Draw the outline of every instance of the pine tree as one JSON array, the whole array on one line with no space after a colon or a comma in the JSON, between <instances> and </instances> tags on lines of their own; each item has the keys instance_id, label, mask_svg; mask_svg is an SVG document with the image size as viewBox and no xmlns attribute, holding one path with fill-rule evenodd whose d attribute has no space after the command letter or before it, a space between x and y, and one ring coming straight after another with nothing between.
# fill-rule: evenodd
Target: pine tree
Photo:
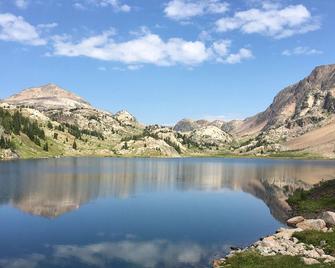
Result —
<instances>
[{"instance_id":1,"label":"pine tree","mask_svg":"<svg viewBox=\"0 0 335 268\"><path fill-rule=\"evenodd\" d=\"M73 145L74 146L72 146L74 150L77 150L77 145L75 139Z\"/></svg>"},{"instance_id":2,"label":"pine tree","mask_svg":"<svg viewBox=\"0 0 335 268\"><path fill-rule=\"evenodd\" d=\"M128 143L126 141L122 147L122 149L127 150L129 149Z\"/></svg>"},{"instance_id":3,"label":"pine tree","mask_svg":"<svg viewBox=\"0 0 335 268\"><path fill-rule=\"evenodd\" d=\"M6 145L6 142L4 136L2 135L0 139L0 148L4 149Z\"/></svg>"},{"instance_id":4,"label":"pine tree","mask_svg":"<svg viewBox=\"0 0 335 268\"><path fill-rule=\"evenodd\" d=\"M53 126L51 122L49 121L48 120L47 126L49 129L53 129Z\"/></svg>"},{"instance_id":5,"label":"pine tree","mask_svg":"<svg viewBox=\"0 0 335 268\"><path fill-rule=\"evenodd\" d=\"M48 142L46 142L43 147L44 152L45 151L49 151L49 149Z\"/></svg>"}]
</instances>

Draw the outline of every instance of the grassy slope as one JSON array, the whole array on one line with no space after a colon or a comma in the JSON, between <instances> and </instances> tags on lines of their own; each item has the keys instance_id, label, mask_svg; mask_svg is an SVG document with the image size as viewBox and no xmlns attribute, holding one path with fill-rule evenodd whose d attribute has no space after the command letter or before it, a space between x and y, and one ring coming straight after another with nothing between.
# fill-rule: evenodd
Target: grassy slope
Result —
<instances>
[{"instance_id":1,"label":"grassy slope","mask_svg":"<svg viewBox=\"0 0 335 268\"><path fill-rule=\"evenodd\" d=\"M249 252L241 253L237 254L231 258L229 258L225 265L221 267L238 268L296 268L304 268L307 266L303 262L299 257L288 256L278 255L272 256L268 256L264 257L257 253L252 251L247 251ZM323 268L334 267L334 264L318 264L312 265L306 267L312 268Z\"/></svg>"},{"instance_id":2,"label":"grassy slope","mask_svg":"<svg viewBox=\"0 0 335 268\"><path fill-rule=\"evenodd\" d=\"M307 244L311 244L315 246L320 247L325 251L325 253L335 256L335 234L334 232L330 233L326 233L318 231L306 231L302 232L298 232L294 234L294 237Z\"/></svg>"},{"instance_id":3,"label":"grassy slope","mask_svg":"<svg viewBox=\"0 0 335 268\"><path fill-rule=\"evenodd\" d=\"M292 209L294 215L302 215L308 217L314 217L322 211L331 210L335 211L335 180L330 180L328 181L322 182L311 189L311 190L307 191L300 189L294 192L294 194L288 198L288 202Z\"/></svg>"}]
</instances>

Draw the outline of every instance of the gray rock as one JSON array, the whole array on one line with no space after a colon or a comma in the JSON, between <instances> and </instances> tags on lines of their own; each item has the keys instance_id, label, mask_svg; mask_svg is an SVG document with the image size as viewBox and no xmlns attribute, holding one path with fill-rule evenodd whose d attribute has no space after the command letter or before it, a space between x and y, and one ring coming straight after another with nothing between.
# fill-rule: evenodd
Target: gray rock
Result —
<instances>
[{"instance_id":1,"label":"gray rock","mask_svg":"<svg viewBox=\"0 0 335 268\"><path fill-rule=\"evenodd\" d=\"M287 224L290 226L295 226L299 223L304 221L305 220L304 217L300 216L296 216L296 217L291 218L287 220Z\"/></svg>"},{"instance_id":2,"label":"gray rock","mask_svg":"<svg viewBox=\"0 0 335 268\"><path fill-rule=\"evenodd\" d=\"M323 212L320 217L323 221L324 220L328 227L329 226L334 226L335 224L335 213L330 211L326 211L328 212Z\"/></svg>"},{"instance_id":3,"label":"gray rock","mask_svg":"<svg viewBox=\"0 0 335 268\"><path fill-rule=\"evenodd\" d=\"M302 258L302 259L306 265L308 265L319 264L320 262L319 261L312 258L304 258L306 257Z\"/></svg>"},{"instance_id":4,"label":"gray rock","mask_svg":"<svg viewBox=\"0 0 335 268\"><path fill-rule=\"evenodd\" d=\"M301 229L306 230L315 230L320 231L327 226L324 220L320 219L311 219L309 220L305 220L297 224L296 226Z\"/></svg>"}]
</instances>

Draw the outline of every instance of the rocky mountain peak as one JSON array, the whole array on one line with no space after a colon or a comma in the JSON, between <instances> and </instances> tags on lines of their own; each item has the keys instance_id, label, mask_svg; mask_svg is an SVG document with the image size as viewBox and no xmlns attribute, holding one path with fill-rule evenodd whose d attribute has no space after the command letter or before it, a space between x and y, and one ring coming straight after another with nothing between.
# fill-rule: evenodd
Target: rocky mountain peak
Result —
<instances>
[{"instance_id":1,"label":"rocky mountain peak","mask_svg":"<svg viewBox=\"0 0 335 268\"><path fill-rule=\"evenodd\" d=\"M4 102L15 105L20 105L33 107L40 110L66 109L64 110L79 108L92 108L90 104L82 98L71 92L55 84L50 83L39 87L34 87L25 89L19 93L12 96L4 100Z\"/></svg>"},{"instance_id":2,"label":"rocky mountain peak","mask_svg":"<svg viewBox=\"0 0 335 268\"><path fill-rule=\"evenodd\" d=\"M332 65L324 65L318 66L313 70L311 74L307 79L308 82L321 82L322 80L322 84L326 84L331 83L334 85L335 81L335 64L330 64Z\"/></svg>"}]
</instances>

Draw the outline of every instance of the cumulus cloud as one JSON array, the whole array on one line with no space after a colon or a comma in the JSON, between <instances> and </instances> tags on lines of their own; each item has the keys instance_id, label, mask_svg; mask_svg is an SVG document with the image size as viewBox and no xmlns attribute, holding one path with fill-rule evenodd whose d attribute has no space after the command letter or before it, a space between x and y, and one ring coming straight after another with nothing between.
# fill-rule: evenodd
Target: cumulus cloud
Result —
<instances>
[{"instance_id":1,"label":"cumulus cloud","mask_svg":"<svg viewBox=\"0 0 335 268\"><path fill-rule=\"evenodd\" d=\"M250 34L257 33L279 39L292 36L297 34L301 34L316 30L320 28L320 24L318 20L312 16L309 10L303 5L292 5L282 8L276 4L264 4L260 9L255 8L244 11L236 12L232 17L224 17L216 21L216 27L218 32L225 32L238 29L244 33Z\"/></svg>"},{"instance_id":2,"label":"cumulus cloud","mask_svg":"<svg viewBox=\"0 0 335 268\"><path fill-rule=\"evenodd\" d=\"M226 63L230 64L234 64L242 62L244 60L248 59L253 58L253 54L251 50L245 48L241 48L238 52L239 53L234 54L230 54L225 60Z\"/></svg>"},{"instance_id":3,"label":"cumulus cloud","mask_svg":"<svg viewBox=\"0 0 335 268\"><path fill-rule=\"evenodd\" d=\"M75 43L65 38L55 38L53 55L59 55L71 57L84 56L101 60L122 62L130 65L135 64L148 63L162 66L166 66L178 64L182 64L191 65L198 64L208 59L210 54L204 43L197 41L193 42L184 40L179 38L173 38L163 41L157 34L147 33L125 42L116 42L112 37L111 33L108 31L101 34L87 38Z\"/></svg>"},{"instance_id":4,"label":"cumulus cloud","mask_svg":"<svg viewBox=\"0 0 335 268\"><path fill-rule=\"evenodd\" d=\"M131 7L129 5L121 3L119 0L86 0L86 2L85 3L78 1L76 1L73 5L75 8L84 10L85 8L86 10L86 5L93 5L101 7L109 7L113 8L114 11L119 12L129 12L131 11Z\"/></svg>"},{"instance_id":5,"label":"cumulus cloud","mask_svg":"<svg viewBox=\"0 0 335 268\"><path fill-rule=\"evenodd\" d=\"M28 4L28 0L15 0L15 2L14 2L17 7L21 9L23 9L27 8Z\"/></svg>"},{"instance_id":6,"label":"cumulus cloud","mask_svg":"<svg viewBox=\"0 0 335 268\"><path fill-rule=\"evenodd\" d=\"M76 42L69 37L65 36L58 36L54 37L53 50L53 55L72 57L78 57L83 56L100 60L120 62L128 65L139 66L142 64L153 64L159 66L170 66L179 64L191 66L200 64L210 60L215 60L219 62L234 63L240 62L244 59L250 58L252 54L250 50L245 49L241 49L238 54L228 54L231 42L228 40L217 41L208 46L205 42L199 41L188 41L181 38L171 38L164 41L161 37L147 30L141 33L136 34L133 39L123 42L118 42L113 39L115 31L107 31L101 34L86 38ZM238 58L236 55L240 55L239 60L229 60L230 57ZM134 69L134 67L129 67L129 69ZM227 62L225 58L229 59Z\"/></svg>"},{"instance_id":7,"label":"cumulus cloud","mask_svg":"<svg viewBox=\"0 0 335 268\"><path fill-rule=\"evenodd\" d=\"M286 56L301 55L316 55L323 54L323 51L307 47L304 47L300 46L293 49L288 49L283 51L282 54L282 55Z\"/></svg>"},{"instance_id":8,"label":"cumulus cloud","mask_svg":"<svg viewBox=\"0 0 335 268\"><path fill-rule=\"evenodd\" d=\"M206 14L216 14L225 13L228 9L229 6L228 3L217 0L172 0L168 2L164 10L165 15L170 18L176 20L186 20L192 17L205 15Z\"/></svg>"},{"instance_id":9,"label":"cumulus cloud","mask_svg":"<svg viewBox=\"0 0 335 268\"><path fill-rule=\"evenodd\" d=\"M30 24L22 17L14 15L10 13L2 13L0 16L0 40L9 41L14 41L26 44L35 46L44 45L47 43L40 35L38 31L34 26Z\"/></svg>"}]
</instances>

